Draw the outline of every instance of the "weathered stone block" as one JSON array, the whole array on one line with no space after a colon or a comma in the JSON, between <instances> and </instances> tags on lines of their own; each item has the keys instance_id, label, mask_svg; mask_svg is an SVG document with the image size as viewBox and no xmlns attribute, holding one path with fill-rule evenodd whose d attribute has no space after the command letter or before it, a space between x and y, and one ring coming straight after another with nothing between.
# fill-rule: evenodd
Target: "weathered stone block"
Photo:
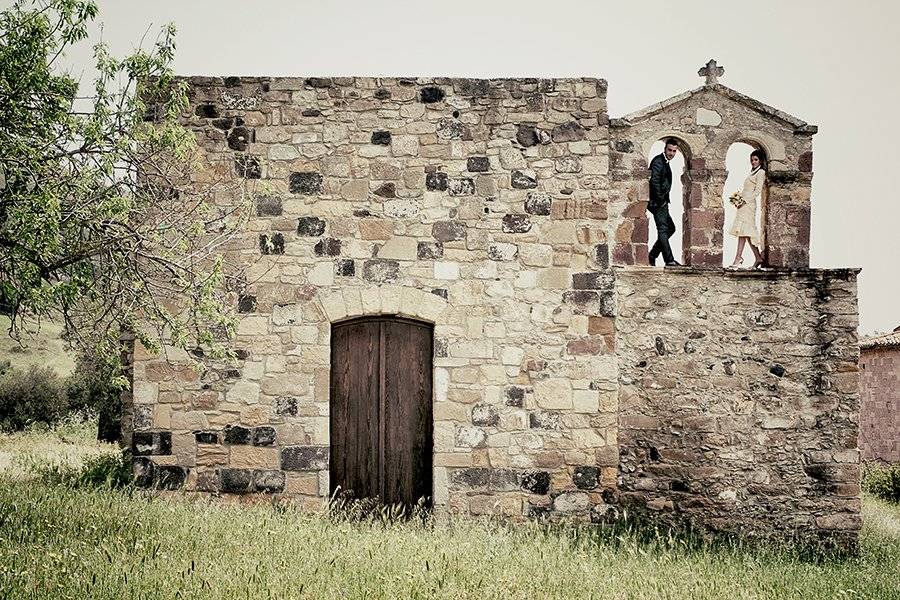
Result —
<instances>
[{"instance_id":1,"label":"weathered stone block","mask_svg":"<svg viewBox=\"0 0 900 600\"><path fill-rule=\"evenodd\" d=\"M281 449L281 468L286 471L315 471L328 469L329 455L329 448L326 446L291 446Z\"/></svg>"},{"instance_id":2,"label":"weathered stone block","mask_svg":"<svg viewBox=\"0 0 900 600\"><path fill-rule=\"evenodd\" d=\"M292 172L289 177L289 189L292 194L313 195L320 193L323 179L321 174L316 172Z\"/></svg>"},{"instance_id":3,"label":"weathered stone block","mask_svg":"<svg viewBox=\"0 0 900 600\"><path fill-rule=\"evenodd\" d=\"M396 260L375 259L365 260L363 267L363 278L367 281L378 284L391 283L396 282L400 275L399 264Z\"/></svg>"},{"instance_id":4,"label":"weathered stone block","mask_svg":"<svg viewBox=\"0 0 900 600\"><path fill-rule=\"evenodd\" d=\"M323 235L326 224L325 220L318 217L301 217L298 219L297 232L298 235L306 237L317 237Z\"/></svg>"}]
</instances>

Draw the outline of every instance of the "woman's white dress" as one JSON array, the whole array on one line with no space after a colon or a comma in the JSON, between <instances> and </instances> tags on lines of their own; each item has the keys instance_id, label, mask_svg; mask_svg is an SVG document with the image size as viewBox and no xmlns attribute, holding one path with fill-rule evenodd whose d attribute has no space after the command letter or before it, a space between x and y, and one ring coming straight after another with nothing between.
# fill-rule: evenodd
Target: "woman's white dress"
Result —
<instances>
[{"instance_id":1,"label":"woman's white dress","mask_svg":"<svg viewBox=\"0 0 900 600\"><path fill-rule=\"evenodd\" d=\"M760 237L756 222L757 197L761 194L765 181L765 171L760 168L755 171L751 172L745 180L742 192L742 197L745 202L737 211L729 233L734 236L741 237L749 237L754 245L758 246Z\"/></svg>"}]
</instances>

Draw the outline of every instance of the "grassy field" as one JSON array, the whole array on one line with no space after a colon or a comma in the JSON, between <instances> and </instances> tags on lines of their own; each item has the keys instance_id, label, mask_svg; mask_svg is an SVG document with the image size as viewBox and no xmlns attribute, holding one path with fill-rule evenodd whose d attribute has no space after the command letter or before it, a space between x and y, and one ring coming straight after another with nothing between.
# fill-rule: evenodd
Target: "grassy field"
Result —
<instances>
[{"instance_id":1,"label":"grassy field","mask_svg":"<svg viewBox=\"0 0 900 600\"><path fill-rule=\"evenodd\" d=\"M44 366L49 366L61 376L66 376L71 373L75 365L74 356L67 348L65 341L59 338L63 327L56 323L47 321L43 322L39 330L36 328L23 336L21 345L6 334L11 322L7 316L0 315L0 360L9 360L13 367L25 370L31 365Z\"/></svg>"},{"instance_id":2,"label":"grassy field","mask_svg":"<svg viewBox=\"0 0 900 600\"><path fill-rule=\"evenodd\" d=\"M181 497L152 499L139 492L63 487L34 478L49 462L74 464L88 456L111 451L93 442L85 427L70 426L63 431L23 434L0 441L8 460L0 475L0 598L342 598L601 598L605 599L900 598L900 508L866 498L861 556L843 560L806 561L791 552L772 548L696 547L661 537L648 544L631 535L599 536L590 528L503 525L491 522L454 521L448 524L349 522L266 504L249 507L214 505Z\"/></svg>"}]
</instances>

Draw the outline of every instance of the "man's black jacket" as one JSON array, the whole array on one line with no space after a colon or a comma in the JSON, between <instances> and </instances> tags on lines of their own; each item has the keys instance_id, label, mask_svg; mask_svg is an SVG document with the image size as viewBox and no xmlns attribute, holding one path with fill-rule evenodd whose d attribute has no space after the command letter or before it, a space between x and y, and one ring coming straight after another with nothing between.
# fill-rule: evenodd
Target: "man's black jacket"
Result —
<instances>
[{"instance_id":1,"label":"man's black jacket","mask_svg":"<svg viewBox=\"0 0 900 600\"><path fill-rule=\"evenodd\" d=\"M670 167L663 154L660 154L653 158L650 164L650 193L648 209L652 209L660 207L669 202L669 195L672 183L672 172Z\"/></svg>"}]
</instances>

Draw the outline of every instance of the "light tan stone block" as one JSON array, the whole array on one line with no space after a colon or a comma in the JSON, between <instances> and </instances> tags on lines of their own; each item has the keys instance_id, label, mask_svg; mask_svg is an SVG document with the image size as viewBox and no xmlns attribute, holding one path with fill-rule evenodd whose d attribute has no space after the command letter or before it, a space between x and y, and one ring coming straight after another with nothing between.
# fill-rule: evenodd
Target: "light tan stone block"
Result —
<instances>
[{"instance_id":1,"label":"light tan stone block","mask_svg":"<svg viewBox=\"0 0 900 600\"><path fill-rule=\"evenodd\" d=\"M573 405L571 383L568 379L556 378L550 378L534 382L534 395L535 401L540 408L562 410L567 409L571 409Z\"/></svg>"},{"instance_id":2,"label":"light tan stone block","mask_svg":"<svg viewBox=\"0 0 900 600\"><path fill-rule=\"evenodd\" d=\"M377 253L379 258L402 260L415 260L417 257L417 242L416 238L395 236L387 240Z\"/></svg>"}]
</instances>

